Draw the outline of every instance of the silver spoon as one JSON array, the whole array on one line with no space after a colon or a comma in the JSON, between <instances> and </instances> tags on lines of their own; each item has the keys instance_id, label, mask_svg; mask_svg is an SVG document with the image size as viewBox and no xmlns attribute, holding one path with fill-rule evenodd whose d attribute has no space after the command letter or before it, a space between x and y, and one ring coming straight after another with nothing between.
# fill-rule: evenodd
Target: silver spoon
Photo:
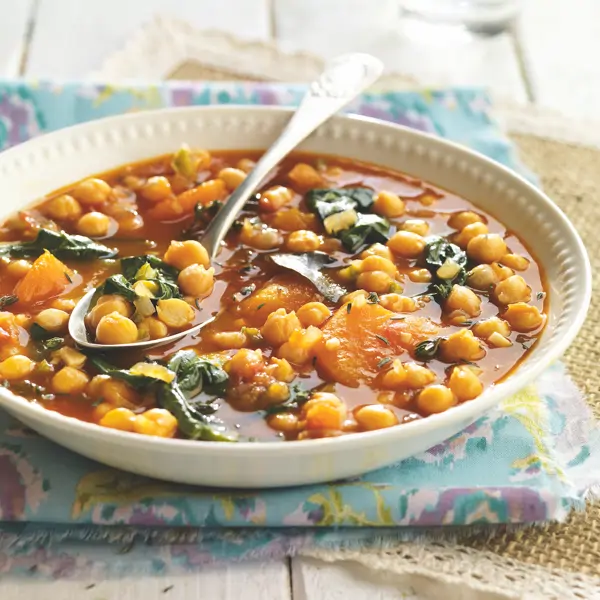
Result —
<instances>
[{"instance_id":1,"label":"silver spoon","mask_svg":"<svg viewBox=\"0 0 600 600\"><path fill-rule=\"evenodd\" d=\"M211 259L215 259L223 240L240 211L249 198L260 188L263 181L278 163L317 128L378 79L383 70L383 63L373 56L358 53L340 56L329 63L321 75L311 84L300 105L278 138L259 160L240 186L233 192L227 202L210 223L199 241L205 246ZM213 317L196 326L163 338L127 344L98 344L88 341L84 318L89 311L91 301L96 289L87 292L73 310L69 322L69 334L76 343L82 347L104 351L130 349L145 349L175 342L183 337L198 332L215 318ZM307 276L302 270L303 263L287 259L285 266Z\"/></svg>"}]
</instances>

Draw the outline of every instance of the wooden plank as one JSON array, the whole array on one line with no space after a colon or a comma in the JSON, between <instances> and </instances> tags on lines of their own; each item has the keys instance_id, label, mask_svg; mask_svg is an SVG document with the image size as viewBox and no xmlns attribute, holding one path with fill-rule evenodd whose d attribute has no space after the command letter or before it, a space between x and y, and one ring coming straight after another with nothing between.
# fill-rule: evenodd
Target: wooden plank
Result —
<instances>
[{"instance_id":1,"label":"wooden plank","mask_svg":"<svg viewBox=\"0 0 600 600\"><path fill-rule=\"evenodd\" d=\"M519 26L520 41L531 78L536 101L540 105L580 118L600 119L600 63L597 59L600 49L600 3L596 0L551 0L529 0L523 3L523 11Z\"/></svg>"},{"instance_id":2,"label":"wooden plank","mask_svg":"<svg viewBox=\"0 0 600 600\"><path fill-rule=\"evenodd\" d=\"M418 600L423 597L410 585L401 584L393 577L387 577L381 572L372 572L357 563L346 562L326 563L318 560L302 557L297 557L292 560L292 587L294 600Z\"/></svg>"},{"instance_id":3,"label":"wooden plank","mask_svg":"<svg viewBox=\"0 0 600 600\"><path fill-rule=\"evenodd\" d=\"M397 0L326 0L274 0L276 38L282 49L289 51L302 50L328 57L347 51L363 51L372 53L384 61L388 71L411 75L427 85L482 85L491 88L496 96L514 101L526 101L526 94L511 36L503 34L493 38L474 38L463 31L455 28L438 29L431 25L401 19Z\"/></svg>"},{"instance_id":4,"label":"wooden plank","mask_svg":"<svg viewBox=\"0 0 600 600\"><path fill-rule=\"evenodd\" d=\"M39 0L40 4L26 72L30 77L80 78L99 68L106 57L125 45L129 37L144 24L160 14L180 18L201 29L219 29L247 39L267 39L269 34L269 17L267 0L236 0L234 7L231 2L215 2L211 0L85 0Z\"/></svg>"},{"instance_id":5,"label":"wooden plank","mask_svg":"<svg viewBox=\"0 0 600 600\"><path fill-rule=\"evenodd\" d=\"M291 600L288 560L265 563L245 563L217 568L204 568L195 573L173 576L140 576L121 579L97 581L86 581L60 580L51 582L3 579L0 585L2 600L47 600L51 597L60 600L240 600Z\"/></svg>"},{"instance_id":6,"label":"wooden plank","mask_svg":"<svg viewBox=\"0 0 600 600\"><path fill-rule=\"evenodd\" d=\"M0 22L0 76L7 77L14 77L18 75L22 57L24 52L27 40L28 27L34 8L34 0L0 0L0 8L2 15Z\"/></svg>"}]
</instances>

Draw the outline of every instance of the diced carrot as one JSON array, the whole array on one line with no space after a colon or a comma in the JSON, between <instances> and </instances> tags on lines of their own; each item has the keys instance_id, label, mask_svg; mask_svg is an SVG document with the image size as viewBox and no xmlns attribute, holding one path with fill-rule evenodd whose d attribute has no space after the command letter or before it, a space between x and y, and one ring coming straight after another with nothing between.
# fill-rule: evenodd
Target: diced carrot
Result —
<instances>
[{"instance_id":1,"label":"diced carrot","mask_svg":"<svg viewBox=\"0 0 600 600\"><path fill-rule=\"evenodd\" d=\"M71 284L70 280L73 274L69 268L53 255L46 250L41 256L37 258L28 272L17 284L15 288L15 295L19 298L19 302L29 304L43 301L60 294Z\"/></svg>"},{"instance_id":2,"label":"diced carrot","mask_svg":"<svg viewBox=\"0 0 600 600\"><path fill-rule=\"evenodd\" d=\"M149 210L147 214L153 219L161 221L172 221L190 215L193 211L197 203L204 204L208 204L215 200L221 200L226 196L227 192L224 182L219 179L213 179L200 184L196 187L185 191L175 197L164 200Z\"/></svg>"},{"instance_id":3,"label":"diced carrot","mask_svg":"<svg viewBox=\"0 0 600 600\"><path fill-rule=\"evenodd\" d=\"M438 331L438 327L427 318L413 317L408 316L402 320L393 320L394 314L378 304L353 305L348 311L348 304L343 305L323 327L324 339L317 349L317 369L324 378L338 382L351 387L357 387L362 383L372 383L385 365L419 343L434 336ZM336 338L339 342L327 344L327 340ZM411 360L407 355L406 360Z\"/></svg>"},{"instance_id":4,"label":"diced carrot","mask_svg":"<svg viewBox=\"0 0 600 600\"><path fill-rule=\"evenodd\" d=\"M285 308L288 312L297 310L308 302L321 300L322 298L311 284L289 275L280 275L275 277L266 283L263 287L240 304L240 314L250 327L259 327L263 325L270 313L280 308Z\"/></svg>"}]
</instances>

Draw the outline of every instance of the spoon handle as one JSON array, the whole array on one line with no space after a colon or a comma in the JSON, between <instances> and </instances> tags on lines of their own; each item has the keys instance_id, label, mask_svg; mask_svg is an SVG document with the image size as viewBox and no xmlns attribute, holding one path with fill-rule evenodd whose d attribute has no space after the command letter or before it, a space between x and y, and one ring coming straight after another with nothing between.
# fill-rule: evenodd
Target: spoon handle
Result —
<instances>
[{"instance_id":1,"label":"spoon handle","mask_svg":"<svg viewBox=\"0 0 600 600\"><path fill-rule=\"evenodd\" d=\"M211 258L215 257L223 240L241 209L271 171L284 157L318 127L378 79L384 69L381 60L367 54L355 53L341 56L330 62L318 79L312 82L299 107L288 123L279 137L261 158L239 187L234 192L206 229L201 240Z\"/></svg>"}]
</instances>

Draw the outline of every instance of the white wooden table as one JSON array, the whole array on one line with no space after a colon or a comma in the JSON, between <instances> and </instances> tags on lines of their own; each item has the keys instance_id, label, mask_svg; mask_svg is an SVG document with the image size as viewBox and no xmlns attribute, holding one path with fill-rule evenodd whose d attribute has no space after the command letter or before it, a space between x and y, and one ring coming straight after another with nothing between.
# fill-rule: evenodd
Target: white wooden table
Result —
<instances>
[{"instance_id":1,"label":"white wooden table","mask_svg":"<svg viewBox=\"0 0 600 600\"><path fill-rule=\"evenodd\" d=\"M575 117L600 119L600 9L599 0L524 0L524 11L518 31L474 43L444 46L442 41L408 43L400 38L397 0L0 0L0 77L17 77L75 79L99 68L105 58L122 46L139 26L159 13L186 20L198 28L223 30L247 39L276 40L284 50L307 50L326 57L348 50L368 51L381 57L394 70L455 84L486 84L501 97L519 102L532 101ZM89 590L86 582L57 582L51 588L45 583L15 583L0 580L1 600L45 600L50 597L60 600L167 600L312 600L359 599L386 600L418 597L409 589L371 580L365 573L348 565L328 565L309 559L297 558L264 564L244 564L204 570L186 577L96 582Z\"/></svg>"}]
</instances>

